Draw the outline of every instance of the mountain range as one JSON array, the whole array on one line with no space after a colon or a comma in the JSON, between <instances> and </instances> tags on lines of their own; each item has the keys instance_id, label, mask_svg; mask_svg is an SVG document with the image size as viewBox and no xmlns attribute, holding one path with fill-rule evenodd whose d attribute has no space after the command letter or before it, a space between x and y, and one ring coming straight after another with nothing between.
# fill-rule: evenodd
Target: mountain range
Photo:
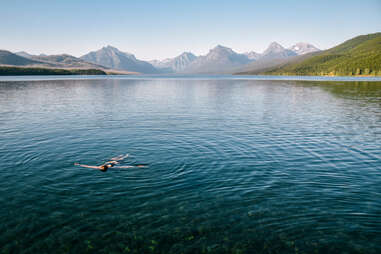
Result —
<instances>
[{"instance_id":1,"label":"mountain range","mask_svg":"<svg viewBox=\"0 0 381 254\"><path fill-rule=\"evenodd\" d=\"M87 68L100 69L104 68L103 66L90 63L78 58L66 54L58 55L52 55L48 56L44 55L33 55L23 52L12 53L8 51L4 50L0 50L0 65L18 66L33 67L63 68L80 68L84 69Z\"/></svg>"},{"instance_id":2,"label":"mountain range","mask_svg":"<svg viewBox=\"0 0 381 254\"><path fill-rule=\"evenodd\" d=\"M102 73L122 74L141 73L146 74L175 73L198 74L196 73L213 74L231 73L244 74L290 75L381 75L381 33L371 34L358 36L327 50L321 51L309 43L297 43L289 48L285 48L277 42L273 42L261 53L252 51L244 53L238 53L226 46L218 45L204 55L197 56L190 52L185 52L175 57L162 60L143 61L138 59L131 53L123 52L112 46L107 46L84 55L79 58L67 54L53 55L33 55L23 51L15 53L0 49L0 66L9 73L14 73L8 68L19 67L24 67L23 73L30 73L25 69L30 68L70 69L87 70L87 73ZM71 73L86 73L86 71L71 71ZM93 70L101 70L99 72Z\"/></svg>"},{"instance_id":3,"label":"mountain range","mask_svg":"<svg viewBox=\"0 0 381 254\"><path fill-rule=\"evenodd\" d=\"M298 43L288 49L284 48L279 44L273 41L263 53L258 53L253 51L241 54L234 51L230 48L224 46L218 45L209 51L206 55L196 56L190 52L186 52L174 58L169 58L162 61L154 60L149 62L155 66L155 67L160 69L164 72L175 73L205 73L210 74L217 73L231 73L235 70L249 68L250 64L258 61L274 67L279 61L283 62L287 59L290 59L295 56L302 55L307 53L321 51L309 43Z\"/></svg>"},{"instance_id":4,"label":"mountain range","mask_svg":"<svg viewBox=\"0 0 381 254\"><path fill-rule=\"evenodd\" d=\"M287 62L281 63L276 66L272 66L267 68L253 68L245 72L241 72L240 74L254 74L277 75L315 75L319 76L323 75L338 76L354 76L362 75L381 76L381 33L370 34L358 36L334 47L324 51L308 53L302 56L294 58Z\"/></svg>"},{"instance_id":5,"label":"mountain range","mask_svg":"<svg viewBox=\"0 0 381 254\"><path fill-rule=\"evenodd\" d=\"M119 70L124 70L141 73L148 74L157 73L161 72L148 62L139 60L132 54L120 51L116 48L111 46L107 46L100 49L101 50L94 51L80 57L83 60L92 63L104 66L112 69Z\"/></svg>"},{"instance_id":6,"label":"mountain range","mask_svg":"<svg viewBox=\"0 0 381 254\"><path fill-rule=\"evenodd\" d=\"M262 54L253 51L245 53L238 53L227 47L219 45L213 48L205 55L197 56L190 52L185 52L176 57L162 60L143 61L138 59L131 53L123 52L112 46L107 46L95 51L90 52L78 58L67 54L53 55L44 55L46 54L34 55L30 54L24 51L13 53L4 50L0 51L0 65L53 68L61 68L98 69L110 72L118 72L150 74L169 73L231 73L239 69L248 68L252 62L271 62L271 66L283 59L289 59L293 56L304 54L306 49L318 51L318 49L307 43L299 43L287 50L274 41Z\"/></svg>"},{"instance_id":7,"label":"mountain range","mask_svg":"<svg viewBox=\"0 0 381 254\"><path fill-rule=\"evenodd\" d=\"M197 56L190 52L185 52L180 55L176 57L164 59L163 61L153 60L149 62L155 67L159 69L163 72L171 73L175 73L184 71L193 61L197 59Z\"/></svg>"},{"instance_id":8,"label":"mountain range","mask_svg":"<svg viewBox=\"0 0 381 254\"><path fill-rule=\"evenodd\" d=\"M112 46L107 46L84 55L79 58L67 54L53 55L33 55L23 51L15 53L0 49L0 75L17 75L17 73L28 74L33 73L37 75L41 73L78 74L135 74L139 73L148 74L177 73L196 74L200 73L209 74L245 74L286 75L336 75L340 76L363 75L381 76L381 33L370 34L358 36L334 47L323 51L308 43L297 43L289 48L285 48L277 42L273 42L261 53L252 51L244 53L239 53L225 46L219 45L209 50L208 54L197 56L190 52L185 52L175 57L162 60L143 61L136 58L133 54L123 52Z\"/></svg>"},{"instance_id":9,"label":"mountain range","mask_svg":"<svg viewBox=\"0 0 381 254\"><path fill-rule=\"evenodd\" d=\"M4 65L23 66L32 65L36 65L41 64L40 62L21 56L18 55L5 50L0 50L0 64Z\"/></svg>"},{"instance_id":10,"label":"mountain range","mask_svg":"<svg viewBox=\"0 0 381 254\"><path fill-rule=\"evenodd\" d=\"M184 73L219 73L227 71L238 66L242 66L250 62L250 60L247 56L243 54L239 54L235 52L231 49L220 45L217 46L210 50L207 55L197 57L194 61L189 64L187 68L182 71Z\"/></svg>"}]
</instances>

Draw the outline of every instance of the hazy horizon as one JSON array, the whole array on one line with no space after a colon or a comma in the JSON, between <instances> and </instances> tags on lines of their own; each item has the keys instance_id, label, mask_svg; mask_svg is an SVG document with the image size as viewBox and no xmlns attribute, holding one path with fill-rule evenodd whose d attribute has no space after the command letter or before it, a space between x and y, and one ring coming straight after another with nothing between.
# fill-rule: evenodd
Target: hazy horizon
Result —
<instances>
[{"instance_id":1,"label":"hazy horizon","mask_svg":"<svg viewBox=\"0 0 381 254\"><path fill-rule=\"evenodd\" d=\"M122 51L132 53L139 59L145 60L162 59L174 57L185 51L199 55L203 55L217 45L227 46L240 53L251 51L262 53L273 40L287 48L298 42L308 42L320 49L327 49L359 35L381 31L381 2L376 0L367 0L359 4L355 1L321 1L317 4L303 1L285 1L277 4L251 1L240 1L239 4L226 1L197 1L190 3L181 3L173 1L164 1L159 3L154 1L131 1L127 2L117 1L108 2L96 1L90 3L71 1L4 1L0 13L2 39L0 43L0 48L14 52L25 51L31 54L70 54L78 57L108 45L114 46Z\"/></svg>"}]
</instances>

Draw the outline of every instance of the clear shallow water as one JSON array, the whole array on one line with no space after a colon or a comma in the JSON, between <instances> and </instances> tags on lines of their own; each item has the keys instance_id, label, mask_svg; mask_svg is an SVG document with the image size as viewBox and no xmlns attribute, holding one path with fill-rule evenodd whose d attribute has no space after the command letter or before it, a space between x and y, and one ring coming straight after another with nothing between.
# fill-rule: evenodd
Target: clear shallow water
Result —
<instances>
[{"instance_id":1,"label":"clear shallow water","mask_svg":"<svg viewBox=\"0 0 381 254\"><path fill-rule=\"evenodd\" d=\"M143 79L112 79L88 80L0 81L0 158L3 164L0 176L0 244L2 252L38 253L42 251L58 253L111 252L140 253L355 253L381 253L381 82L268 81L264 80L147 78ZM148 163L149 168L133 169L112 169L105 173L90 169L75 167L72 163L98 164L120 153L131 153L125 164Z\"/></svg>"}]
</instances>

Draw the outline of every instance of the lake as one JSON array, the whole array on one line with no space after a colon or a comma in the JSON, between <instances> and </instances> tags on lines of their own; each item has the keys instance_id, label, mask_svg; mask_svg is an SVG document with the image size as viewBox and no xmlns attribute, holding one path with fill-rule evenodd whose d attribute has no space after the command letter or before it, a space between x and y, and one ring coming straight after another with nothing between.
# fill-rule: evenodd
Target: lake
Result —
<instances>
[{"instance_id":1,"label":"lake","mask_svg":"<svg viewBox=\"0 0 381 254\"><path fill-rule=\"evenodd\" d=\"M376 79L320 78L300 79L263 77L259 78L219 76L205 77L5 77L0 80L0 157L3 166L0 175L0 253L365 253L381 253L381 82ZM149 164L143 168L111 168L106 172L75 166L75 162L98 166L115 155L131 154L121 165Z\"/></svg>"}]
</instances>

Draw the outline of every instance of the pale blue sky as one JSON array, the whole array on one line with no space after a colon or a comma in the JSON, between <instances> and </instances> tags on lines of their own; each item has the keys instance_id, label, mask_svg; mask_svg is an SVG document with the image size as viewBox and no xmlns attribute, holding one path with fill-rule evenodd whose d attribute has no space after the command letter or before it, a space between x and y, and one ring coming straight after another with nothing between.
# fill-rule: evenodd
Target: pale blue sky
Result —
<instances>
[{"instance_id":1,"label":"pale blue sky","mask_svg":"<svg viewBox=\"0 0 381 254\"><path fill-rule=\"evenodd\" d=\"M121 50L135 54L137 58L146 60L173 57L185 51L190 51L198 55L207 53L209 49L219 44L230 47L237 52L254 51L261 52L274 40L287 47L297 42L309 42L322 49L329 48L357 35L377 32L381 32L381 0L328 0L310 1L286 0L258 1L250 0L234 1L216 0L168 1L153 0L141 1L127 0L123 1L77 0L1 0L0 13L0 49L6 49L14 52L23 50L35 54L41 53L52 54L66 53L79 56L107 45L113 45Z\"/></svg>"}]
</instances>

